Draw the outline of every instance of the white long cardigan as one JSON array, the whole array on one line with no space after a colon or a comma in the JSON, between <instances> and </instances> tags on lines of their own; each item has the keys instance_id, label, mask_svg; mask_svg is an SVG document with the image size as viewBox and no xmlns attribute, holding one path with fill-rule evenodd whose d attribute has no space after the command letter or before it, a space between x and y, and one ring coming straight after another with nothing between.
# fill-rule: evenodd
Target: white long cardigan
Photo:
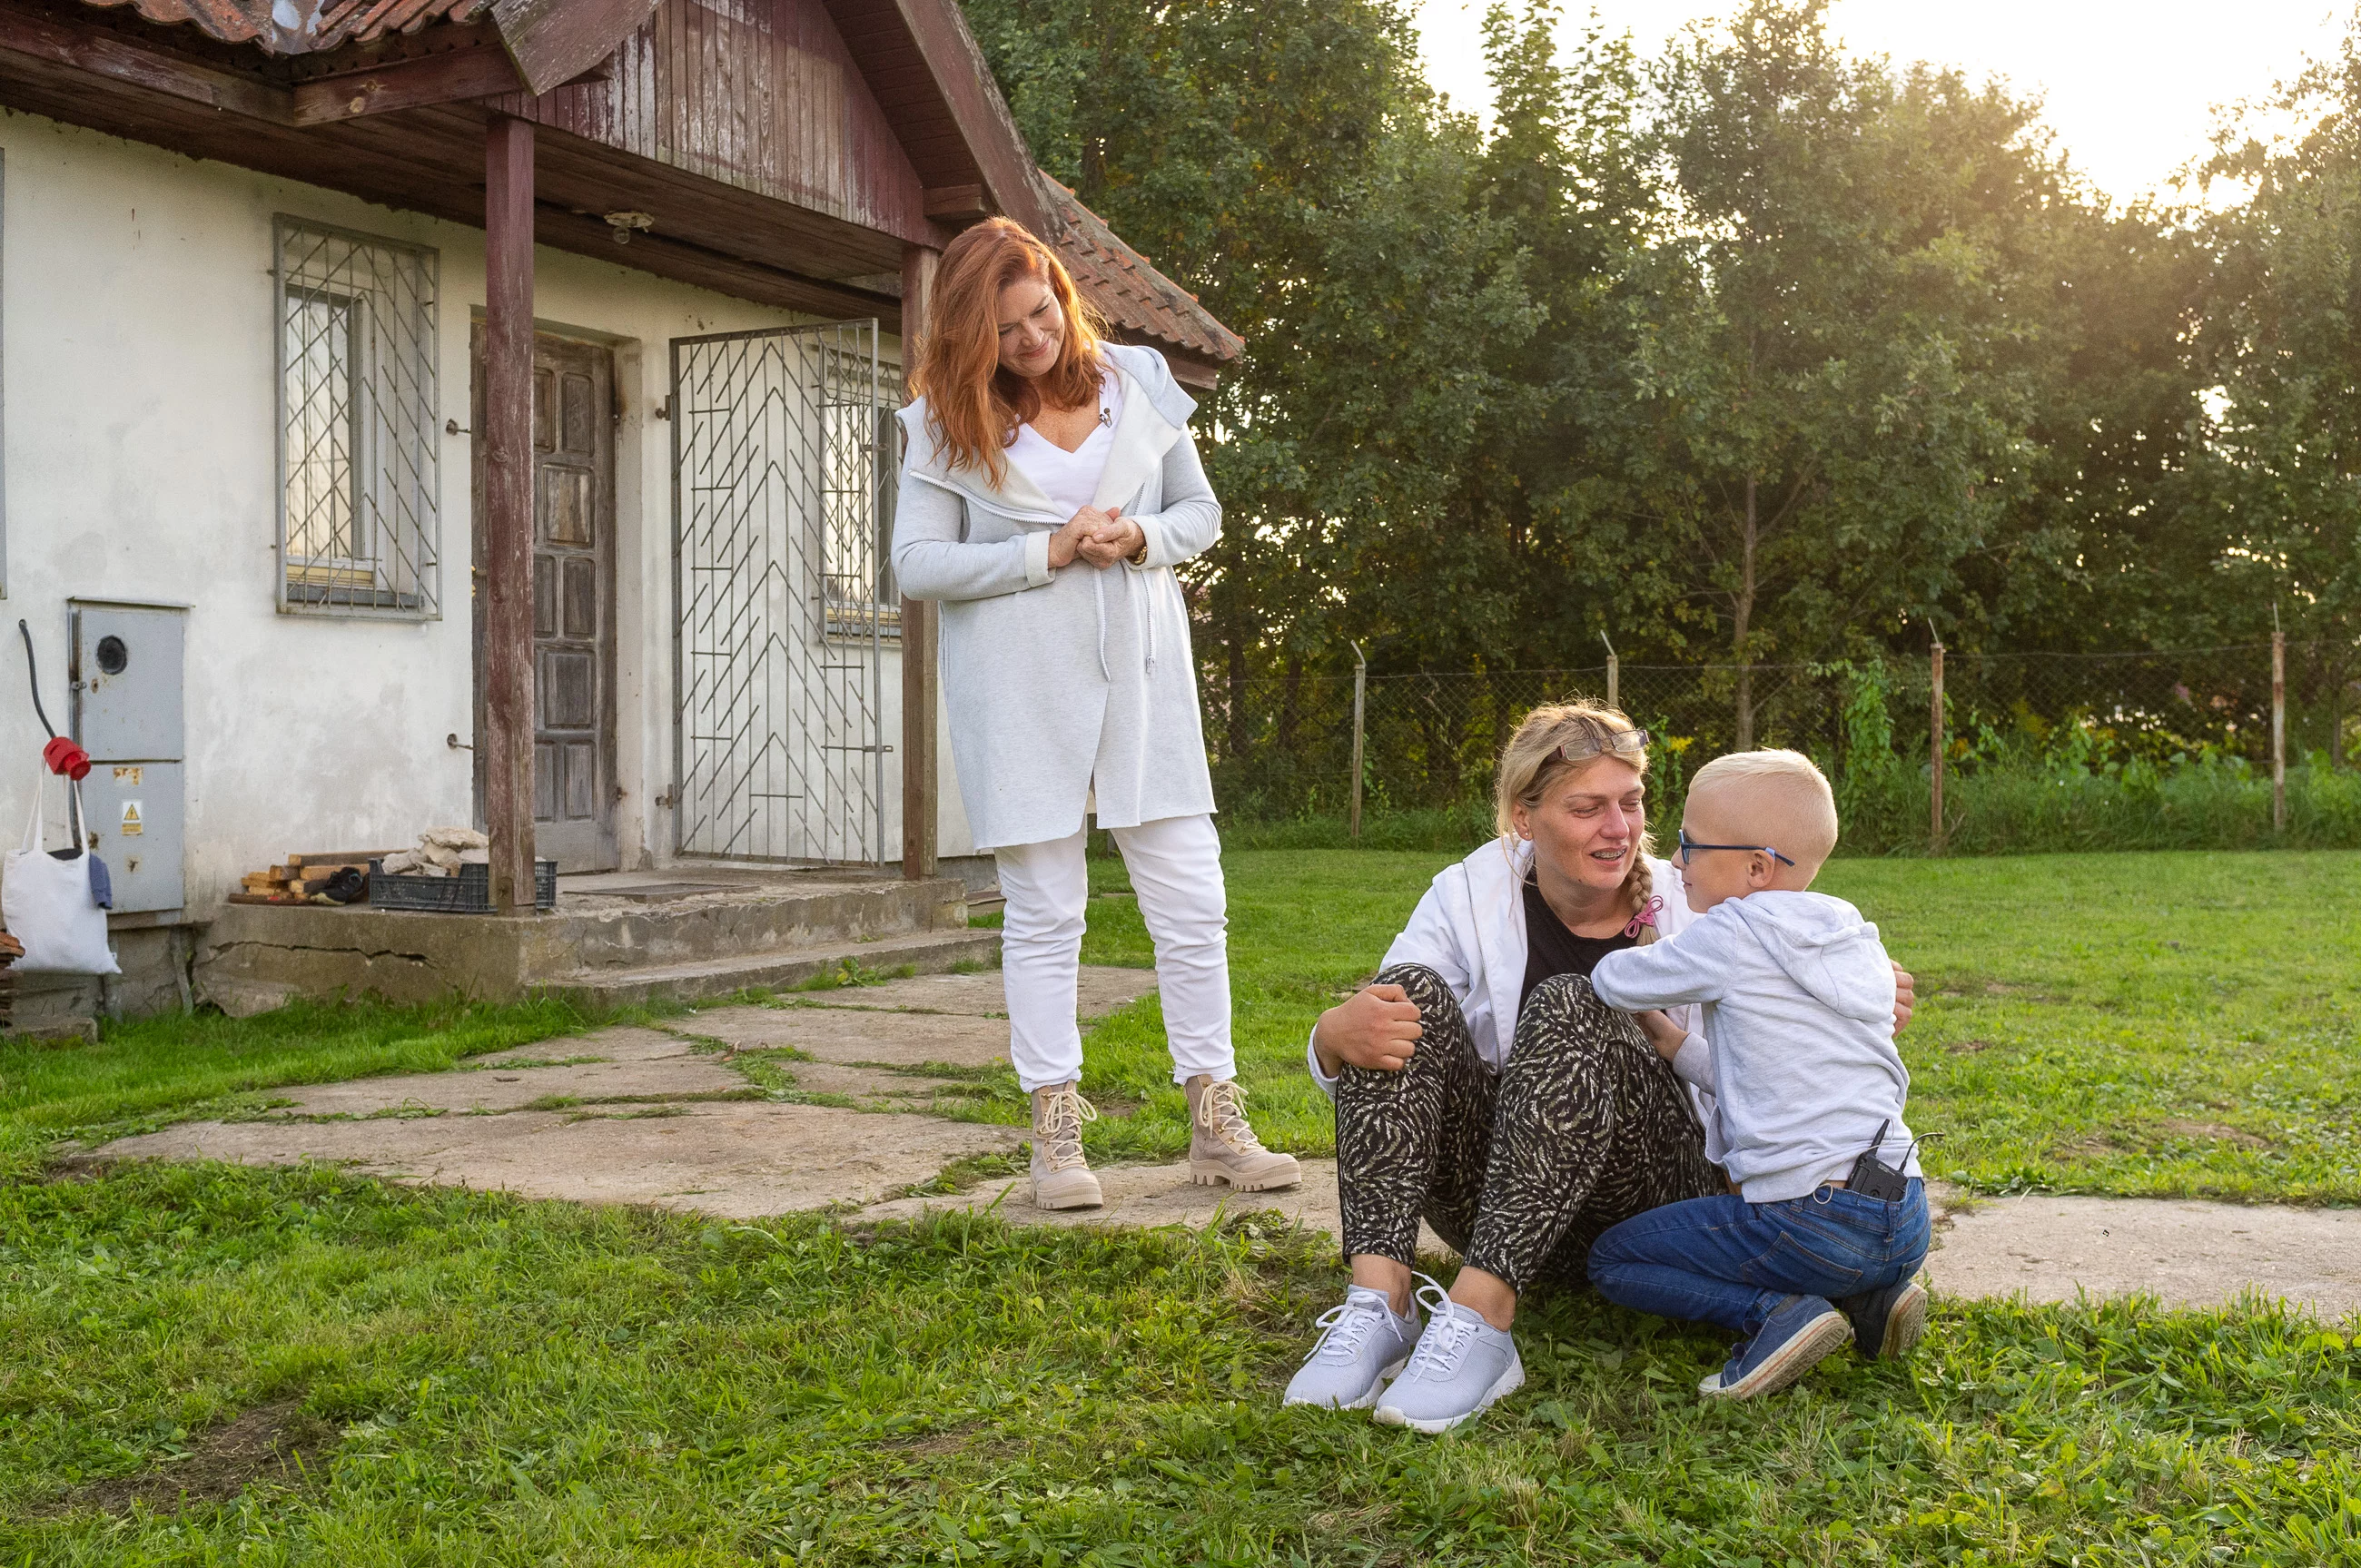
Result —
<instances>
[{"instance_id":1,"label":"white long cardigan","mask_svg":"<svg viewBox=\"0 0 2361 1568\"><path fill-rule=\"evenodd\" d=\"M1529 953L1521 888L1534 852L1529 841L1510 847L1498 839L1439 872L1384 957L1383 968L1411 962L1436 971L1458 1003L1477 1052L1497 1075L1513 1048ZM1653 916L1660 938L1673 938L1698 917L1688 906L1679 868L1673 861L1649 857L1653 895L1663 900ZM1722 1157L1711 1094L1692 1082L1686 1084L1705 1130L1708 1157L1718 1163ZM1333 1096L1335 1080L1322 1074L1315 1045L1307 1039L1307 1061L1313 1079ZM1698 1022L1695 1006L1666 1009L1672 1022L1694 1036Z\"/></svg>"},{"instance_id":2,"label":"white long cardigan","mask_svg":"<svg viewBox=\"0 0 2361 1568\"><path fill-rule=\"evenodd\" d=\"M901 411L906 441L891 556L902 592L942 602L940 673L960 789L979 850L1060 839L1080 829L1093 795L1098 826L1111 828L1213 810L1184 599L1172 569L1217 540L1222 516L1186 424L1195 407L1156 350L1111 343L1101 349L1123 383L1123 405L1094 505L1117 507L1146 533L1146 563L1097 568L1080 559L1052 573L1048 564L1049 538L1070 520L1012 463L997 488L977 468L951 466L928 430L923 399Z\"/></svg>"}]
</instances>

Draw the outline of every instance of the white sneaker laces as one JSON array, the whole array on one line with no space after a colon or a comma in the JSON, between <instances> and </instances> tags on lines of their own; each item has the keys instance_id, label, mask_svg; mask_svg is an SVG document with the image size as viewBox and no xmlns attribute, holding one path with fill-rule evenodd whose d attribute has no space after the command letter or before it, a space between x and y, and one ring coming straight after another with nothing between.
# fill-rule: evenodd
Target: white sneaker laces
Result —
<instances>
[{"instance_id":1,"label":"white sneaker laces","mask_svg":"<svg viewBox=\"0 0 2361 1568\"><path fill-rule=\"evenodd\" d=\"M1315 1359L1334 1363L1347 1363L1359 1356L1364 1342L1389 1312L1381 1303L1349 1296L1345 1301L1317 1317L1314 1323L1325 1331L1305 1359L1307 1365Z\"/></svg>"},{"instance_id":2,"label":"white sneaker laces","mask_svg":"<svg viewBox=\"0 0 2361 1568\"><path fill-rule=\"evenodd\" d=\"M1426 1282L1416 1293L1416 1300L1428 1308L1428 1321L1402 1376L1444 1378L1453 1376L1483 1321L1474 1310L1452 1300L1439 1282L1422 1274L1417 1277Z\"/></svg>"},{"instance_id":3,"label":"white sneaker laces","mask_svg":"<svg viewBox=\"0 0 2361 1568\"><path fill-rule=\"evenodd\" d=\"M1035 1132L1052 1172L1086 1166L1081 1142L1082 1124L1098 1119L1098 1113L1071 1084L1044 1092L1036 1102Z\"/></svg>"},{"instance_id":4,"label":"white sneaker laces","mask_svg":"<svg viewBox=\"0 0 2361 1568\"><path fill-rule=\"evenodd\" d=\"M1245 1116L1243 1106L1247 1093L1233 1080L1209 1080L1201 1094L1197 1110L1197 1124L1239 1155L1266 1153Z\"/></svg>"}]
</instances>

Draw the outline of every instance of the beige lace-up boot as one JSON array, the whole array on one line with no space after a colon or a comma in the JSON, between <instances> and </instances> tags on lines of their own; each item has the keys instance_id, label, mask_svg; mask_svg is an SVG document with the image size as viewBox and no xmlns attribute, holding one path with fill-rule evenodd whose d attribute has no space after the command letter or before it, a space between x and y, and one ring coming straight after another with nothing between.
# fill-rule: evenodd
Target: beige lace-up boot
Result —
<instances>
[{"instance_id":1,"label":"beige lace-up boot","mask_svg":"<svg viewBox=\"0 0 2361 1568\"><path fill-rule=\"evenodd\" d=\"M1242 1112L1246 1092L1233 1081L1213 1080L1201 1073L1185 1083L1192 1127L1190 1163L1192 1182L1202 1185L1227 1185L1236 1190L1252 1192L1293 1187L1301 1182L1301 1170L1294 1157L1264 1149Z\"/></svg>"},{"instance_id":2,"label":"beige lace-up boot","mask_svg":"<svg viewBox=\"0 0 2361 1568\"><path fill-rule=\"evenodd\" d=\"M1041 1088L1033 1092L1033 1135L1031 1165L1037 1207L1047 1212L1101 1206L1104 1200L1100 1183L1087 1166L1081 1141L1082 1124L1098 1118L1094 1108L1079 1094L1077 1084L1071 1082Z\"/></svg>"}]
</instances>

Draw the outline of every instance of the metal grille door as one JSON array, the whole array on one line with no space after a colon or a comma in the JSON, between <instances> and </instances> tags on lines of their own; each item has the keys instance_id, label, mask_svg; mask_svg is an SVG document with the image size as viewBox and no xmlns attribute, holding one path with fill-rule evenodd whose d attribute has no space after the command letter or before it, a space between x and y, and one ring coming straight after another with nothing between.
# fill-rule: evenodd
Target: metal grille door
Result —
<instances>
[{"instance_id":1,"label":"metal grille door","mask_svg":"<svg viewBox=\"0 0 2361 1568\"><path fill-rule=\"evenodd\" d=\"M878 359L876 323L860 322L678 339L672 344L675 606L676 849L681 855L803 862L875 862L885 859L883 640L897 633L881 553L892 467L885 455L887 383Z\"/></svg>"}]
</instances>

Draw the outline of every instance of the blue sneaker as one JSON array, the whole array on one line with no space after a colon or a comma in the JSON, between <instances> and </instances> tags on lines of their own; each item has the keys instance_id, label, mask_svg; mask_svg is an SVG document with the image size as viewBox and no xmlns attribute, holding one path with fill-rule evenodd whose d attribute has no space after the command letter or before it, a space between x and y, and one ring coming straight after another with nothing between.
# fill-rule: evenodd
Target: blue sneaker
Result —
<instances>
[{"instance_id":1,"label":"blue sneaker","mask_svg":"<svg viewBox=\"0 0 2361 1568\"><path fill-rule=\"evenodd\" d=\"M1914 1279L1906 1279L1879 1289L1839 1299L1835 1304L1850 1321L1856 1354L1865 1360L1897 1360L1908 1354L1923 1334L1928 1308L1927 1292Z\"/></svg>"},{"instance_id":2,"label":"blue sneaker","mask_svg":"<svg viewBox=\"0 0 2361 1568\"><path fill-rule=\"evenodd\" d=\"M1784 1299L1771 1312L1757 1333L1738 1351L1722 1370L1700 1381L1699 1393L1708 1398L1748 1399L1776 1392L1797 1381L1817 1364L1851 1340L1853 1331L1844 1313L1820 1297L1792 1295Z\"/></svg>"}]
</instances>

